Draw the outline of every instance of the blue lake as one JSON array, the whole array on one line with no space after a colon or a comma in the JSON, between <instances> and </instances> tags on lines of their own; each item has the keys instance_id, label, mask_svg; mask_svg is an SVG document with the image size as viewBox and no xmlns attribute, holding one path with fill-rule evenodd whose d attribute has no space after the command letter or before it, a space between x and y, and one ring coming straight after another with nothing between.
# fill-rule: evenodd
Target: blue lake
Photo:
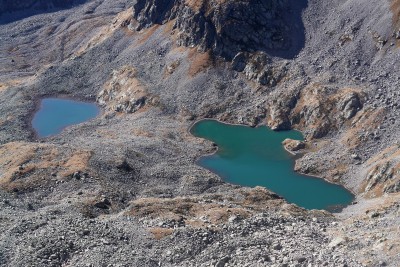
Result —
<instances>
[{"instance_id":1,"label":"blue lake","mask_svg":"<svg viewBox=\"0 0 400 267\"><path fill-rule=\"evenodd\" d=\"M205 156L198 159L198 164L216 173L227 182L251 187L258 186L263 186L283 197L288 201L296 204L307 209L323 209L331 211L338 211L352 202L353 198L352 193L341 186L330 183L322 179L299 174L293 170L295 157L286 151L281 143L286 138L301 140L303 138L301 133L297 131L288 131L276 132L264 126L255 128L243 126L225 124L214 120L202 120L194 125L190 130L193 135L207 139L217 144L219 150L214 154Z\"/></svg>"},{"instance_id":2,"label":"blue lake","mask_svg":"<svg viewBox=\"0 0 400 267\"><path fill-rule=\"evenodd\" d=\"M95 117L100 113L100 109L96 104L64 99L52 98L46 98L41 101L40 108L34 116L32 121L32 125L39 137L46 137L60 133L65 127L81 123L89 120Z\"/></svg>"}]
</instances>

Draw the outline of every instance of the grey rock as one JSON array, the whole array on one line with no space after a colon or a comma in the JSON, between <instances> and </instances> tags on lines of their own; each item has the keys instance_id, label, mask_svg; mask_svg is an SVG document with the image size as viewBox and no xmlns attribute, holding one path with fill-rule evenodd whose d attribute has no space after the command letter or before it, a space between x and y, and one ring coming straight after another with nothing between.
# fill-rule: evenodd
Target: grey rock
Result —
<instances>
[{"instance_id":1,"label":"grey rock","mask_svg":"<svg viewBox=\"0 0 400 267\"><path fill-rule=\"evenodd\" d=\"M107 198L103 198L102 200L95 203L94 206L101 209L109 209L111 205L111 203Z\"/></svg>"},{"instance_id":2,"label":"grey rock","mask_svg":"<svg viewBox=\"0 0 400 267\"><path fill-rule=\"evenodd\" d=\"M229 262L231 258L228 256L226 256L224 257L218 261L215 265L215 267L223 267Z\"/></svg>"},{"instance_id":3,"label":"grey rock","mask_svg":"<svg viewBox=\"0 0 400 267\"><path fill-rule=\"evenodd\" d=\"M158 0L154 1L144 0L139 0L134 6L134 12L133 17L138 21L137 30L149 27L155 24L163 24L176 18L174 26L179 32L178 44L190 47L195 46L199 46L204 52L208 49L212 49L216 55L220 55L231 60L239 51L249 51L271 49L288 49L291 45L287 30L288 28L280 14L286 10L287 6L287 1L283 1L269 0L265 2L253 1L230 1L224 2L212 1L208 5L204 5L199 8L188 5L183 1L178 1L172 0L164 1ZM268 13L264 12L268 9ZM238 68L242 68L241 64Z\"/></svg>"},{"instance_id":4,"label":"grey rock","mask_svg":"<svg viewBox=\"0 0 400 267\"><path fill-rule=\"evenodd\" d=\"M282 249L282 245L279 243L272 246L274 247L271 247L275 250L281 250Z\"/></svg>"},{"instance_id":5,"label":"grey rock","mask_svg":"<svg viewBox=\"0 0 400 267\"><path fill-rule=\"evenodd\" d=\"M339 236L335 238L331 240L331 242L327 245L332 248L345 244L347 242L347 238L340 236Z\"/></svg>"}]
</instances>

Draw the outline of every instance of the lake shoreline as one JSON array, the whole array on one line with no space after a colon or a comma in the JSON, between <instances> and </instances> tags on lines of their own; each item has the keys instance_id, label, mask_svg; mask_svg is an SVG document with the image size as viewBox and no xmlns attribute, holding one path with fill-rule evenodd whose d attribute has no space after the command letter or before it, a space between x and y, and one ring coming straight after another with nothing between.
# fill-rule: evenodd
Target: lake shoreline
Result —
<instances>
[{"instance_id":1,"label":"lake shoreline","mask_svg":"<svg viewBox=\"0 0 400 267\"><path fill-rule=\"evenodd\" d=\"M343 184L334 182L326 179L320 176L298 172L293 169L296 163L296 160L302 157L307 154L307 152L297 153L292 152L287 149L281 144L280 144L285 151L293 157L294 157L294 161L292 165L292 171L296 173L310 178L317 179L321 179L330 184L340 186L351 194L353 198L352 202L348 204L341 207L339 211L335 212L328 212L333 213L339 213L343 211L346 207L351 206L353 202L357 200L357 194ZM189 134L197 138L199 138L211 143L215 144L214 142L205 138L196 136L192 132L193 127L197 124L202 121L215 121L222 124L236 126L242 126L252 128L257 128L265 126L270 129L267 125L258 125L254 127L245 124L224 122L214 118L201 118L191 123L187 130ZM223 182L233 184L235 184L227 181L217 173L202 166L198 163L201 158L214 155L219 152L219 147L220 146L216 145L214 151L200 156L195 160L195 164L213 173L219 177ZM289 201L286 198L275 192L267 187L263 186L268 190L278 195L287 201ZM294 129L293 130L298 132L304 135L300 130ZM250 187L252 186L247 186L240 184L236 184L245 187ZM285 132L283 131L273 131L276 132Z\"/></svg>"},{"instance_id":2,"label":"lake shoreline","mask_svg":"<svg viewBox=\"0 0 400 267\"><path fill-rule=\"evenodd\" d=\"M46 99L64 100L69 101L79 102L87 104L91 104L95 105L98 110L98 112L95 117L89 119L92 120L104 114L104 112L100 105L95 101L91 101L89 98L75 95L73 96L66 94L57 95L51 94L46 94L33 100L33 108L29 112L27 117L28 123L28 128L32 135L32 139L36 142L40 142L61 133L66 128L73 125L68 125L62 128L61 132L56 134L52 134L48 136L40 137L39 133L36 130L33 125L33 121L35 116L40 110L42 106L42 101ZM82 122L83 123L89 121L89 120Z\"/></svg>"}]
</instances>

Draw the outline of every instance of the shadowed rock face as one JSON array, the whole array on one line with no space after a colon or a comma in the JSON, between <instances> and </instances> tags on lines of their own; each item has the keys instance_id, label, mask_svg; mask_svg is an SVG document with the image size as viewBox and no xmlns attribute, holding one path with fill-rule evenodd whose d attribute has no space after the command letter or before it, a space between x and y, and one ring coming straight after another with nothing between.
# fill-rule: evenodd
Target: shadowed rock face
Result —
<instances>
[{"instance_id":1,"label":"shadowed rock face","mask_svg":"<svg viewBox=\"0 0 400 267\"><path fill-rule=\"evenodd\" d=\"M230 1L210 0L196 1L172 0L139 0L134 6L134 17L137 21L136 30L149 27L155 24L163 24L175 19L174 27L177 31L177 44L185 46L197 46L204 51L210 49L217 55L231 60L239 52L247 52L277 50L288 50L291 46L289 35L289 27L283 18L290 8L287 0L269 0L265 1L255 0Z\"/></svg>"},{"instance_id":2,"label":"shadowed rock face","mask_svg":"<svg viewBox=\"0 0 400 267\"><path fill-rule=\"evenodd\" d=\"M75 2L77 1L71 0L1 0L0 3L0 15L7 12L11 12L28 9L43 10L45 10L53 8L65 8L71 6Z\"/></svg>"},{"instance_id":3,"label":"shadowed rock face","mask_svg":"<svg viewBox=\"0 0 400 267\"><path fill-rule=\"evenodd\" d=\"M172 10L174 6L180 2L176 0L138 0L134 6L134 17L138 20L139 24L136 29L138 30L152 26L154 24L163 24L176 17L176 10Z\"/></svg>"}]
</instances>

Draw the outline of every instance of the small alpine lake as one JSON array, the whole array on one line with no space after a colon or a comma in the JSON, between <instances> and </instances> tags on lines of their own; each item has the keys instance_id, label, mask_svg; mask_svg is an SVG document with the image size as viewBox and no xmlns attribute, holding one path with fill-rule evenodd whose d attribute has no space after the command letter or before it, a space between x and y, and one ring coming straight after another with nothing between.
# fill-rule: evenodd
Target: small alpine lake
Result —
<instances>
[{"instance_id":1,"label":"small alpine lake","mask_svg":"<svg viewBox=\"0 0 400 267\"><path fill-rule=\"evenodd\" d=\"M95 117L100 113L100 109L96 104L72 100L53 98L46 98L41 100L40 109L35 114L32 121L32 126L40 138L46 137L60 133L65 127L81 123L89 120Z\"/></svg>"},{"instance_id":2,"label":"small alpine lake","mask_svg":"<svg viewBox=\"0 0 400 267\"><path fill-rule=\"evenodd\" d=\"M263 186L283 197L289 202L296 204L307 209L324 209L330 211L338 211L352 202L354 197L351 192L339 185L330 183L322 179L296 173L293 168L295 157L283 148L282 141L287 138L303 140L302 134L297 131L286 131L276 132L265 126L254 128L245 126L225 124L214 120L201 120L193 125L190 131L194 136L209 140L217 144L218 150L214 154L201 157L197 163L220 176L225 181L234 184L251 187L258 186Z\"/></svg>"}]
</instances>

